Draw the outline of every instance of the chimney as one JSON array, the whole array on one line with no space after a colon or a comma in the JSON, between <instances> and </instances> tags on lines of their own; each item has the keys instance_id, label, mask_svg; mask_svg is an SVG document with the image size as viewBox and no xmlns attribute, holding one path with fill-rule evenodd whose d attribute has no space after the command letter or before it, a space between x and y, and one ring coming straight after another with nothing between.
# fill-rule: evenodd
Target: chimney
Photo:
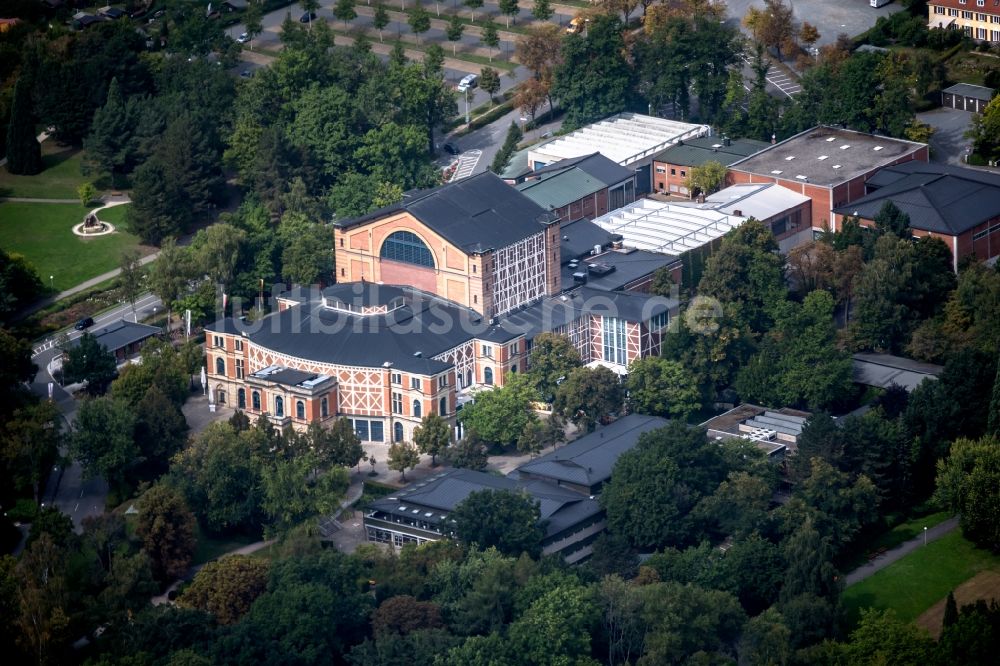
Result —
<instances>
[{"instance_id":1,"label":"chimney","mask_svg":"<svg viewBox=\"0 0 1000 666\"><path fill-rule=\"evenodd\" d=\"M706 200L705 194L700 192L697 198L697 202L700 204L704 204Z\"/></svg>"},{"instance_id":2,"label":"chimney","mask_svg":"<svg viewBox=\"0 0 1000 666\"><path fill-rule=\"evenodd\" d=\"M740 210L734 210L733 213L733 215L738 217L742 217L742 211Z\"/></svg>"}]
</instances>

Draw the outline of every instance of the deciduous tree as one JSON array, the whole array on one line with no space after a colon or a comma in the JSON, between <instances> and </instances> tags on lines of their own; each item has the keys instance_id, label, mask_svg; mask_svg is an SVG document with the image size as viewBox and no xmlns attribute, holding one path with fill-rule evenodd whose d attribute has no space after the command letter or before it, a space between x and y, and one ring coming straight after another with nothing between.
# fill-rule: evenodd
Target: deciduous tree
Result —
<instances>
[{"instance_id":1,"label":"deciduous tree","mask_svg":"<svg viewBox=\"0 0 1000 666\"><path fill-rule=\"evenodd\" d=\"M78 340L78 344L71 346L64 351L63 374L63 381L68 383L87 381L86 391L92 395L98 395L104 393L117 373L117 363L115 357L106 347L102 346L92 334L85 332Z\"/></svg>"},{"instance_id":2,"label":"deciduous tree","mask_svg":"<svg viewBox=\"0 0 1000 666\"><path fill-rule=\"evenodd\" d=\"M388 453L388 465L389 469L401 472L401 480L405 481L405 471L416 466L419 462L419 451L414 445L407 442L395 442L390 447Z\"/></svg>"},{"instance_id":3,"label":"deciduous tree","mask_svg":"<svg viewBox=\"0 0 1000 666\"><path fill-rule=\"evenodd\" d=\"M432 455L432 466L436 466L436 456L444 452L451 442L452 438L451 426L437 413L429 413L421 420L421 425L415 428L413 436L414 443L422 454Z\"/></svg>"},{"instance_id":4,"label":"deciduous tree","mask_svg":"<svg viewBox=\"0 0 1000 666\"><path fill-rule=\"evenodd\" d=\"M623 405L624 392L618 376L611 370L603 366L591 369L583 367L575 368L569 372L566 379L558 388L553 406L555 410L581 427L592 430L599 420L621 409Z\"/></svg>"},{"instance_id":5,"label":"deciduous tree","mask_svg":"<svg viewBox=\"0 0 1000 666\"><path fill-rule=\"evenodd\" d=\"M555 394L560 383L567 378L571 370L582 365L581 357L568 337L552 333L542 333L534 338L529 361L530 370L529 374L533 380L540 395L547 399L551 399Z\"/></svg>"},{"instance_id":6,"label":"deciduous tree","mask_svg":"<svg viewBox=\"0 0 1000 666\"><path fill-rule=\"evenodd\" d=\"M494 547L503 554L517 558L524 551L534 558L539 555L544 532L539 523L540 515L538 504L528 495L506 490L484 490L473 492L448 515L454 523L455 534L465 544L477 544L481 548Z\"/></svg>"},{"instance_id":7,"label":"deciduous tree","mask_svg":"<svg viewBox=\"0 0 1000 666\"><path fill-rule=\"evenodd\" d=\"M165 583L186 573L192 560L196 544L195 535L196 523L181 494L170 486L161 483L150 488L140 499L137 507L139 511L136 527L136 534L141 539L143 548L149 557L154 577L161 583Z\"/></svg>"},{"instance_id":8,"label":"deciduous tree","mask_svg":"<svg viewBox=\"0 0 1000 666\"><path fill-rule=\"evenodd\" d=\"M961 525L964 536L980 546L1000 553L1000 526L995 519L1000 507L1000 441L990 436L979 440L959 439L952 444L949 458L937 462L937 489L934 496L938 504L960 514Z\"/></svg>"},{"instance_id":9,"label":"deciduous tree","mask_svg":"<svg viewBox=\"0 0 1000 666\"><path fill-rule=\"evenodd\" d=\"M700 407L700 394L695 379L679 362L657 357L648 357L633 362L629 368L627 391L629 402L637 412L641 413L685 419Z\"/></svg>"},{"instance_id":10,"label":"deciduous tree","mask_svg":"<svg viewBox=\"0 0 1000 666\"><path fill-rule=\"evenodd\" d=\"M70 450L73 457L80 461L86 474L90 477L100 477L106 479L111 486L120 490L140 453L134 439L136 415L125 402L102 396L85 402L79 407L74 423L74 430L70 438Z\"/></svg>"},{"instance_id":11,"label":"deciduous tree","mask_svg":"<svg viewBox=\"0 0 1000 666\"><path fill-rule=\"evenodd\" d=\"M537 394L528 375L518 374L508 377L504 386L500 388L477 393L475 402L464 406L458 417L464 427L475 432L485 442L502 447L515 443L528 422L538 418L531 408L531 403L537 399Z\"/></svg>"},{"instance_id":12,"label":"deciduous tree","mask_svg":"<svg viewBox=\"0 0 1000 666\"><path fill-rule=\"evenodd\" d=\"M178 598L177 602L180 606L203 610L213 615L221 625L229 625L234 624L247 613L255 600L266 590L270 565L269 560L241 555L231 555L208 563L197 573L191 583Z\"/></svg>"}]
</instances>

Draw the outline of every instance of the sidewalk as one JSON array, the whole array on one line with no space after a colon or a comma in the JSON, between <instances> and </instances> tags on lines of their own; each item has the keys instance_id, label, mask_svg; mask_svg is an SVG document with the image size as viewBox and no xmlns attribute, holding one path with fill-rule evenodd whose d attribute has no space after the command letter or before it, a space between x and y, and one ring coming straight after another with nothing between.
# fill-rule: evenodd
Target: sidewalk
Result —
<instances>
[{"instance_id":1,"label":"sidewalk","mask_svg":"<svg viewBox=\"0 0 1000 666\"><path fill-rule=\"evenodd\" d=\"M882 569L894 563L924 545L925 537L928 544L954 531L958 527L959 518L955 516L925 530L927 534L921 534L911 540L907 541L849 573L845 577L845 588L866 579Z\"/></svg>"}]
</instances>

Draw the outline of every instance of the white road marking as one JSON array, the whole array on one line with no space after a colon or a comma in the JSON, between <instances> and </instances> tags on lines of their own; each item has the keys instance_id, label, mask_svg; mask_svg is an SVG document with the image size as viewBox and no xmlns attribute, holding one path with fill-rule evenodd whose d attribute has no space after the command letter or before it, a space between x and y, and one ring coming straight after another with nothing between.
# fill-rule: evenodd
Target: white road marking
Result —
<instances>
[{"instance_id":1,"label":"white road marking","mask_svg":"<svg viewBox=\"0 0 1000 666\"><path fill-rule=\"evenodd\" d=\"M458 164L449 182L454 182L472 175L482 155L482 151L477 149L464 152L458 156Z\"/></svg>"}]
</instances>

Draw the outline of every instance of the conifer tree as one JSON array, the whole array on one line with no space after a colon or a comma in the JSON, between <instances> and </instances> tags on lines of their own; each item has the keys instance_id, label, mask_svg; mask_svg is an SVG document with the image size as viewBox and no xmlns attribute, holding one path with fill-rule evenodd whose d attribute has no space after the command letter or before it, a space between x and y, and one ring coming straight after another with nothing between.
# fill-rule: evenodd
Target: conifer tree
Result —
<instances>
[{"instance_id":1,"label":"conifer tree","mask_svg":"<svg viewBox=\"0 0 1000 666\"><path fill-rule=\"evenodd\" d=\"M7 137L7 169L9 173L20 175L35 175L43 170L40 145L36 139L34 119L31 107L30 92L31 86L23 75L15 84Z\"/></svg>"}]
</instances>

